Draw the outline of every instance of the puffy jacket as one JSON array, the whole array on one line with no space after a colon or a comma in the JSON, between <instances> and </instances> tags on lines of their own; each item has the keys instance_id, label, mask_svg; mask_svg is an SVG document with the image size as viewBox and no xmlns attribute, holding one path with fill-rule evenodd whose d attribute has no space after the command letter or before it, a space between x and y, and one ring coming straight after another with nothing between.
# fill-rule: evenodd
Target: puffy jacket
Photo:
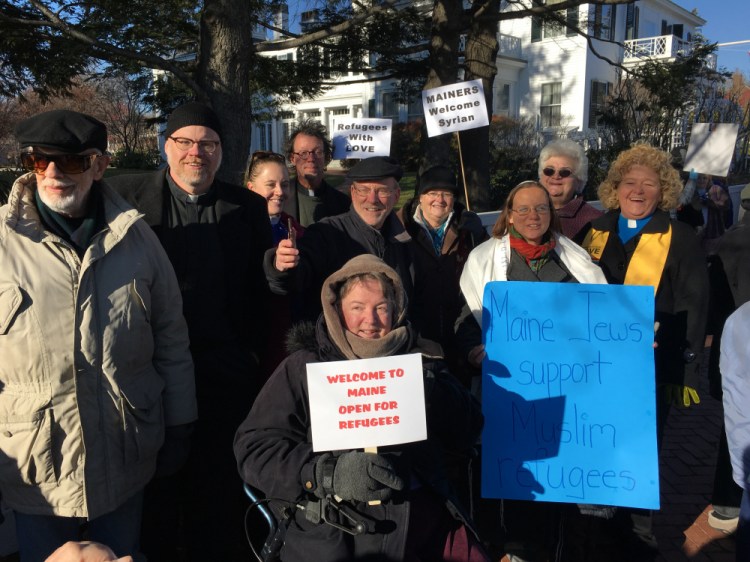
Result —
<instances>
[{"instance_id":1,"label":"puffy jacket","mask_svg":"<svg viewBox=\"0 0 750 562\"><path fill-rule=\"evenodd\" d=\"M197 418L193 372L180 296L174 273L158 240L139 215L102 181L92 186L101 191L106 227L94 236L82 259L61 237L44 230L34 200L35 178L32 172L16 180L7 205L0 209L0 442L0 487L7 505L21 513L93 518L113 510L146 485L153 473L166 426L186 424Z\"/></svg>"},{"instance_id":2,"label":"puffy jacket","mask_svg":"<svg viewBox=\"0 0 750 562\"><path fill-rule=\"evenodd\" d=\"M264 492L267 497L292 502L316 498L303 487L303 482L315 483L310 489L317 489L313 468L321 454L312 452L311 428L306 371L307 363L344 360L344 356L329 337L322 315L313 334L311 324L298 324L290 337L297 350L281 364L260 393L247 418L237 430L234 447L240 471L244 479ZM446 454L466 454L476 441L483 423L480 406L447 370L444 362L432 356L434 344L421 339L418 348L413 336L399 353L422 352L428 436L426 441L379 448L378 453L388 457L404 478L415 477L437 495L456 519L469 523L468 515L464 511L447 477ZM319 560L342 562L346 560L403 560L409 515L409 493L405 492L375 507L359 502L346 502L357 517L369 522L372 530L351 538L332 526L309 522L302 511L297 510L287 532L281 558L285 561Z\"/></svg>"}]
</instances>

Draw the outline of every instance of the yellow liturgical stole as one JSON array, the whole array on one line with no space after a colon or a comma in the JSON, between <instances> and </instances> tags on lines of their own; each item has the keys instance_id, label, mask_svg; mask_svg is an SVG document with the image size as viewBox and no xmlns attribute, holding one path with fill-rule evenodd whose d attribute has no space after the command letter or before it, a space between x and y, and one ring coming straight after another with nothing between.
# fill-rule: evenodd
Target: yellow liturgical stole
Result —
<instances>
[{"instance_id":1,"label":"yellow liturgical stole","mask_svg":"<svg viewBox=\"0 0 750 562\"><path fill-rule=\"evenodd\" d=\"M629 263L624 281L624 285L649 285L653 287L656 294L663 272L671 243L672 229L670 224L666 233L642 233ZM606 231L597 230L592 228L587 235L582 246L587 249L592 259L597 264L600 260L610 233Z\"/></svg>"}]
</instances>

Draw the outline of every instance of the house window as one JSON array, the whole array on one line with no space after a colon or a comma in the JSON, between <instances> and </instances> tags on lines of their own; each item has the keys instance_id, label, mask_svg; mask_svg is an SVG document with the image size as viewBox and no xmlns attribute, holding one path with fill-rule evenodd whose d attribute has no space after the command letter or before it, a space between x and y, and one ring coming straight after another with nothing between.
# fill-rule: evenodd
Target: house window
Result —
<instances>
[{"instance_id":1,"label":"house window","mask_svg":"<svg viewBox=\"0 0 750 562\"><path fill-rule=\"evenodd\" d=\"M597 5L592 7L592 12L590 15L590 28L589 32L592 37L603 40L614 41L614 30L616 22L616 5Z\"/></svg>"},{"instance_id":2,"label":"house window","mask_svg":"<svg viewBox=\"0 0 750 562\"><path fill-rule=\"evenodd\" d=\"M544 19L538 16L531 18L531 40L533 42L565 35L570 36L576 35L576 28L578 25L578 7L556 11L555 14L559 17L554 19ZM546 0L546 2L536 0L532 3L539 5L553 5L561 2L564 0Z\"/></svg>"},{"instance_id":3,"label":"house window","mask_svg":"<svg viewBox=\"0 0 750 562\"><path fill-rule=\"evenodd\" d=\"M343 115L349 115L349 110L348 106L343 108L335 108L331 110L331 114L334 116Z\"/></svg>"},{"instance_id":4,"label":"house window","mask_svg":"<svg viewBox=\"0 0 750 562\"><path fill-rule=\"evenodd\" d=\"M509 116L510 112L510 84L506 83L502 83L497 87L497 91L495 103L495 110L494 112L496 115Z\"/></svg>"},{"instance_id":5,"label":"house window","mask_svg":"<svg viewBox=\"0 0 750 562\"><path fill-rule=\"evenodd\" d=\"M613 87L613 83L592 81L591 86L589 109L589 119L588 126L591 130L599 126L601 118L601 113L605 106L606 98L612 91Z\"/></svg>"},{"instance_id":6,"label":"house window","mask_svg":"<svg viewBox=\"0 0 750 562\"><path fill-rule=\"evenodd\" d=\"M372 118L376 117L376 100L374 99L369 99L368 102L368 118Z\"/></svg>"},{"instance_id":7,"label":"house window","mask_svg":"<svg viewBox=\"0 0 750 562\"><path fill-rule=\"evenodd\" d=\"M395 93L391 92L384 92L382 95L382 117L387 118L397 119L399 111L398 110L398 104L396 100Z\"/></svg>"},{"instance_id":8,"label":"house window","mask_svg":"<svg viewBox=\"0 0 750 562\"><path fill-rule=\"evenodd\" d=\"M261 123L258 125L259 141L259 149L261 150L268 151L273 150L272 141L272 123Z\"/></svg>"},{"instance_id":9,"label":"house window","mask_svg":"<svg viewBox=\"0 0 750 562\"><path fill-rule=\"evenodd\" d=\"M408 120L412 120L419 119L423 117L423 105L421 93L411 98L407 106Z\"/></svg>"},{"instance_id":10,"label":"house window","mask_svg":"<svg viewBox=\"0 0 750 562\"><path fill-rule=\"evenodd\" d=\"M559 126L561 121L561 100L562 82L552 82L550 83L542 84L542 94L540 107L541 127L544 128Z\"/></svg>"},{"instance_id":11,"label":"house window","mask_svg":"<svg viewBox=\"0 0 750 562\"><path fill-rule=\"evenodd\" d=\"M626 11L626 31L625 40L632 40L638 38L638 30L639 8L633 3L628 3Z\"/></svg>"}]
</instances>

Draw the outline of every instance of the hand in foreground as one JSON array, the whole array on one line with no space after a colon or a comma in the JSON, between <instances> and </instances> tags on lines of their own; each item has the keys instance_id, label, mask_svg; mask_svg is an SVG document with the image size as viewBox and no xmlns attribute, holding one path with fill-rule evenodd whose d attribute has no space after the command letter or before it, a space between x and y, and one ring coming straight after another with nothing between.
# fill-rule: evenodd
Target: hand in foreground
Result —
<instances>
[{"instance_id":1,"label":"hand in foreground","mask_svg":"<svg viewBox=\"0 0 750 562\"><path fill-rule=\"evenodd\" d=\"M339 457L323 456L316 465L316 477L319 487L315 495L323 496L332 494L343 500L366 501L387 501L394 490L403 490L405 486L403 479L396 474L394 468L388 459L378 454L359 451L353 451L344 454Z\"/></svg>"},{"instance_id":2,"label":"hand in foreground","mask_svg":"<svg viewBox=\"0 0 750 562\"><path fill-rule=\"evenodd\" d=\"M294 240L286 239L280 241L277 247L275 256L274 267L279 271L285 271L296 267L299 263L299 251L295 246Z\"/></svg>"},{"instance_id":3,"label":"hand in foreground","mask_svg":"<svg viewBox=\"0 0 750 562\"><path fill-rule=\"evenodd\" d=\"M694 404L700 404L700 399L697 390L691 387L674 384L666 384L664 387L665 403L674 405L688 407Z\"/></svg>"},{"instance_id":4,"label":"hand in foreground","mask_svg":"<svg viewBox=\"0 0 750 562\"><path fill-rule=\"evenodd\" d=\"M468 360L469 364L476 368L481 368L483 359L486 355L485 348L483 344L481 344L471 349L468 355Z\"/></svg>"},{"instance_id":5,"label":"hand in foreground","mask_svg":"<svg viewBox=\"0 0 750 562\"><path fill-rule=\"evenodd\" d=\"M102 544L88 541L80 542L69 541L60 547L47 558L45 562L133 562L132 556L127 556L119 558L106 546Z\"/></svg>"}]
</instances>

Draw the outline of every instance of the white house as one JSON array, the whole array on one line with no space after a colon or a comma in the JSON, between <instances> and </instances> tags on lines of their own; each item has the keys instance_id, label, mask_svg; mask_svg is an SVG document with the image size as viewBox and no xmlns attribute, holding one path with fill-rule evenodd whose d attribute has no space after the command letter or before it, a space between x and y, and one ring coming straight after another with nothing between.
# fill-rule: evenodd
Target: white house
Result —
<instances>
[{"instance_id":1,"label":"white house","mask_svg":"<svg viewBox=\"0 0 750 562\"><path fill-rule=\"evenodd\" d=\"M592 39L590 48L587 39L561 23L542 22L530 17L500 21L498 28L499 50L493 96L493 115L535 119L540 132L548 136L578 132L585 135L596 125L596 108L617 82L623 70L616 65L626 67L648 58L668 60L691 49L691 39L706 21L670 0L637 0L627 4L606 6L586 4L560 11L561 21L575 22L582 28L587 28ZM357 117L383 117L404 121L422 117L421 99L408 104L397 103L395 97L396 84L393 80L335 86L317 98L286 107L278 118L253 126L252 149L281 150L291 127L302 118L316 118L331 128L333 118L338 115ZM340 82L363 79L351 74L332 78ZM502 2L501 10L517 10L517 4ZM275 53L279 57L294 57L295 52ZM309 12L303 18L303 24L315 16ZM549 5L562 0L546 0Z\"/></svg>"}]
</instances>

